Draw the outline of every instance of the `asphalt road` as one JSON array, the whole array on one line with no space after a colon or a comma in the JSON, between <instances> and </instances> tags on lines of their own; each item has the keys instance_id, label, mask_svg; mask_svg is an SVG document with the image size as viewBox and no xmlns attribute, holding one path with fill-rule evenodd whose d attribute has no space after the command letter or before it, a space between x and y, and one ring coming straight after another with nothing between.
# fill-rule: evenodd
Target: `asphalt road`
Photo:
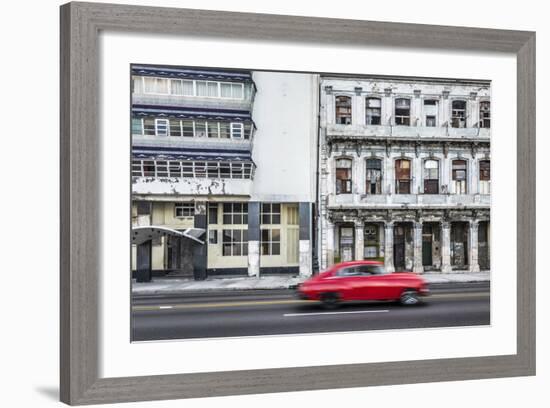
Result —
<instances>
[{"instance_id":1,"label":"asphalt road","mask_svg":"<svg viewBox=\"0 0 550 408\"><path fill-rule=\"evenodd\" d=\"M432 294L419 306L405 307L393 302L367 302L344 304L334 310L324 310L317 302L303 301L296 298L293 290L253 290L191 293L175 296L146 296L134 297L132 307L133 341L227 337L263 335L355 331L391 329L490 325L490 308L489 283L479 284L461 284L431 285Z\"/></svg>"}]
</instances>

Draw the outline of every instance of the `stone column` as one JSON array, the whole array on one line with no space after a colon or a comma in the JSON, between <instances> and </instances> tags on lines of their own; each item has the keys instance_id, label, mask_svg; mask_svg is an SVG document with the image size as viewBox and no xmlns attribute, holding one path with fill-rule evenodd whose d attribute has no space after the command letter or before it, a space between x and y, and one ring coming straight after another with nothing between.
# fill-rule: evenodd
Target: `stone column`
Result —
<instances>
[{"instance_id":1,"label":"stone column","mask_svg":"<svg viewBox=\"0 0 550 408\"><path fill-rule=\"evenodd\" d=\"M248 205L248 275L251 277L260 277L260 202L249 202Z\"/></svg>"},{"instance_id":2,"label":"stone column","mask_svg":"<svg viewBox=\"0 0 550 408\"><path fill-rule=\"evenodd\" d=\"M137 253L136 258L137 262L136 269L136 282L150 282L152 279L152 241L150 239L136 246Z\"/></svg>"},{"instance_id":3,"label":"stone column","mask_svg":"<svg viewBox=\"0 0 550 408\"><path fill-rule=\"evenodd\" d=\"M452 273L450 250L451 246L450 239L450 226L451 228L450 222L445 221L441 223L441 273Z\"/></svg>"},{"instance_id":4,"label":"stone column","mask_svg":"<svg viewBox=\"0 0 550 408\"><path fill-rule=\"evenodd\" d=\"M469 224L469 267L470 272L475 273L480 272L480 269L478 259L478 230L479 224L478 220L471 220Z\"/></svg>"},{"instance_id":5,"label":"stone column","mask_svg":"<svg viewBox=\"0 0 550 408\"><path fill-rule=\"evenodd\" d=\"M393 226L394 228L393 222L386 222L385 227L385 267L387 272L393 272L395 271L393 259Z\"/></svg>"},{"instance_id":6,"label":"stone column","mask_svg":"<svg viewBox=\"0 0 550 408\"><path fill-rule=\"evenodd\" d=\"M358 220L359 221L355 221L355 260L363 260L364 258L364 225L362 221Z\"/></svg>"},{"instance_id":7,"label":"stone column","mask_svg":"<svg viewBox=\"0 0 550 408\"><path fill-rule=\"evenodd\" d=\"M414 251L413 272L418 273L423 273L422 252L422 222L415 222L413 227Z\"/></svg>"},{"instance_id":8,"label":"stone column","mask_svg":"<svg viewBox=\"0 0 550 408\"><path fill-rule=\"evenodd\" d=\"M326 269L334 264L335 240L335 225L331 222L327 221L326 226L327 230L326 237L326 256L323 261L324 265L323 263L322 269Z\"/></svg>"},{"instance_id":9,"label":"stone column","mask_svg":"<svg viewBox=\"0 0 550 408\"><path fill-rule=\"evenodd\" d=\"M308 277L312 275L312 258L311 235L311 203L307 202L300 202L299 205L299 276Z\"/></svg>"}]
</instances>

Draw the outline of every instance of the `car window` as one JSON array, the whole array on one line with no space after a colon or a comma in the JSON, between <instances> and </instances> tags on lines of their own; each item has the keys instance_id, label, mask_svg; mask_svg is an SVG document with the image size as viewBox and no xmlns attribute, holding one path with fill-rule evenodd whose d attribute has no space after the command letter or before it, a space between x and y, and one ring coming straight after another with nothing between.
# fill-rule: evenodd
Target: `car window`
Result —
<instances>
[{"instance_id":1,"label":"car window","mask_svg":"<svg viewBox=\"0 0 550 408\"><path fill-rule=\"evenodd\" d=\"M361 272L373 275L381 275L385 273L385 268L381 265L362 265L363 271Z\"/></svg>"},{"instance_id":2,"label":"car window","mask_svg":"<svg viewBox=\"0 0 550 408\"><path fill-rule=\"evenodd\" d=\"M336 274L338 276L344 277L349 276L359 276L361 273L358 268L359 267L344 267L346 268L339 269Z\"/></svg>"}]
</instances>

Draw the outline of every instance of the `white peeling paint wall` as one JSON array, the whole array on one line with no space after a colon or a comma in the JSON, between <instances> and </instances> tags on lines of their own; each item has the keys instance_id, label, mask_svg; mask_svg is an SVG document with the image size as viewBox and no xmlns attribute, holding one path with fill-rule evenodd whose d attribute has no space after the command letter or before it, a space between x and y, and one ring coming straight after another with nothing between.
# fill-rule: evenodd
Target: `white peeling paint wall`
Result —
<instances>
[{"instance_id":1,"label":"white peeling paint wall","mask_svg":"<svg viewBox=\"0 0 550 408\"><path fill-rule=\"evenodd\" d=\"M253 183L251 201L294 202L315 202L315 196L317 119L318 115L318 75L306 74L263 72L253 72L253 78L257 86L257 92L254 104L253 117L258 129L254 139L253 159L258 166Z\"/></svg>"}]
</instances>

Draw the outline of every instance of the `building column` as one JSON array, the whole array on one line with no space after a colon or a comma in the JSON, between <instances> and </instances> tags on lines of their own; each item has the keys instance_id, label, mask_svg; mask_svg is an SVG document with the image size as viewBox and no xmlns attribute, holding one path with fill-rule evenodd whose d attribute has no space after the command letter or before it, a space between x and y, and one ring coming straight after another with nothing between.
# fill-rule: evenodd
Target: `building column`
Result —
<instances>
[{"instance_id":1,"label":"building column","mask_svg":"<svg viewBox=\"0 0 550 408\"><path fill-rule=\"evenodd\" d=\"M152 279L152 240L150 239L136 246L136 282L150 282Z\"/></svg>"},{"instance_id":2,"label":"building column","mask_svg":"<svg viewBox=\"0 0 550 408\"><path fill-rule=\"evenodd\" d=\"M413 226L413 241L414 239L413 245L414 251L413 272L418 273L423 273L422 252L422 222L415 222Z\"/></svg>"},{"instance_id":3,"label":"building column","mask_svg":"<svg viewBox=\"0 0 550 408\"><path fill-rule=\"evenodd\" d=\"M326 252L325 256L323 260L324 264L322 268L323 270L326 269L334 264L335 240L335 226L332 222L326 221Z\"/></svg>"},{"instance_id":4,"label":"building column","mask_svg":"<svg viewBox=\"0 0 550 408\"><path fill-rule=\"evenodd\" d=\"M248 205L248 275L251 277L260 277L260 202L249 202Z\"/></svg>"},{"instance_id":5,"label":"building column","mask_svg":"<svg viewBox=\"0 0 550 408\"><path fill-rule=\"evenodd\" d=\"M444 221L441 224L441 273L452 273L450 250L451 246L450 237L450 229L451 227L450 222Z\"/></svg>"},{"instance_id":6,"label":"building column","mask_svg":"<svg viewBox=\"0 0 550 408\"><path fill-rule=\"evenodd\" d=\"M311 213L311 203L307 202L300 202L299 205L299 275L303 277L308 277L312 275L312 251L311 238L312 234Z\"/></svg>"},{"instance_id":7,"label":"building column","mask_svg":"<svg viewBox=\"0 0 550 408\"><path fill-rule=\"evenodd\" d=\"M207 259L208 237L208 231L206 202L195 202L194 223L194 227L206 230L206 238L204 244L197 245L193 245L193 275L195 280L205 280L207 277Z\"/></svg>"},{"instance_id":8,"label":"building column","mask_svg":"<svg viewBox=\"0 0 550 408\"><path fill-rule=\"evenodd\" d=\"M385 227L385 266L386 272L390 273L395 271L393 259L393 228L394 227L393 222L386 222Z\"/></svg>"},{"instance_id":9,"label":"building column","mask_svg":"<svg viewBox=\"0 0 550 408\"><path fill-rule=\"evenodd\" d=\"M478 257L478 232L479 222L476 220L471 220L469 224L469 260L470 272L475 273L480 272Z\"/></svg>"},{"instance_id":10,"label":"building column","mask_svg":"<svg viewBox=\"0 0 550 408\"><path fill-rule=\"evenodd\" d=\"M363 221L357 220L355 223L355 260L363 260L364 258L364 225Z\"/></svg>"}]
</instances>

